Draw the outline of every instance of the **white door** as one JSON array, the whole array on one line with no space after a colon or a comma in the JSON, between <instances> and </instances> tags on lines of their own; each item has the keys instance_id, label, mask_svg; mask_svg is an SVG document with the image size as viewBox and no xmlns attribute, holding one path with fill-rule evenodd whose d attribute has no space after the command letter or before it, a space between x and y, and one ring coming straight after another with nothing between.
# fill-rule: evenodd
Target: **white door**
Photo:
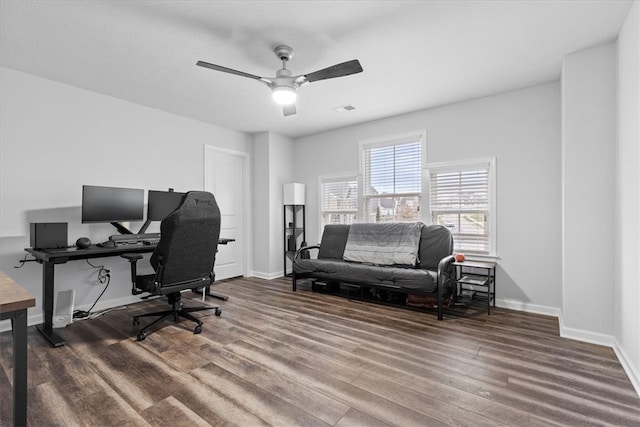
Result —
<instances>
[{"instance_id":1,"label":"white door","mask_svg":"<svg viewBox=\"0 0 640 427\"><path fill-rule=\"evenodd\" d=\"M214 269L217 280L245 275L244 254L245 232L245 210L244 206L246 185L247 159L245 154L217 148L205 145L205 178L204 189L214 195L221 212L221 225L220 238L231 238L236 240L225 245L219 244Z\"/></svg>"}]
</instances>

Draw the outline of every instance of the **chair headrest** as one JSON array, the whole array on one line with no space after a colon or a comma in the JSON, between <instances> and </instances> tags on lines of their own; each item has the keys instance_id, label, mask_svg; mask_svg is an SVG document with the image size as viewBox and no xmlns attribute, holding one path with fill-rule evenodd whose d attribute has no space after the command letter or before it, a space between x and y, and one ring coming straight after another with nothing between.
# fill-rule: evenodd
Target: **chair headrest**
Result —
<instances>
[{"instance_id":1,"label":"chair headrest","mask_svg":"<svg viewBox=\"0 0 640 427\"><path fill-rule=\"evenodd\" d=\"M214 196L210 192L202 191L188 191L185 196L180 207L196 207L200 205L210 206L216 203Z\"/></svg>"}]
</instances>

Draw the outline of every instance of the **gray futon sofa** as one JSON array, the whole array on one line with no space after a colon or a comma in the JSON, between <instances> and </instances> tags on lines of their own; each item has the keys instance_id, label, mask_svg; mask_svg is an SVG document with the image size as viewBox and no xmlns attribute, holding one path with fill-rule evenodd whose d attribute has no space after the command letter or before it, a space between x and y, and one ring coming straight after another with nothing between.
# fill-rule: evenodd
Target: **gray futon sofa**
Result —
<instances>
[{"instance_id":1,"label":"gray futon sofa","mask_svg":"<svg viewBox=\"0 0 640 427\"><path fill-rule=\"evenodd\" d=\"M453 239L450 231L445 227L438 225L425 225L419 222L412 223L388 223L337 225L325 225L320 244L301 248L296 253L293 260L292 277L292 288L296 291L298 279L311 278L330 283L342 283L392 291L412 295L431 297L437 310L438 319L442 320L444 303L451 300L454 292L453 261ZM315 251L309 251L317 248L316 258L311 258Z\"/></svg>"}]
</instances>

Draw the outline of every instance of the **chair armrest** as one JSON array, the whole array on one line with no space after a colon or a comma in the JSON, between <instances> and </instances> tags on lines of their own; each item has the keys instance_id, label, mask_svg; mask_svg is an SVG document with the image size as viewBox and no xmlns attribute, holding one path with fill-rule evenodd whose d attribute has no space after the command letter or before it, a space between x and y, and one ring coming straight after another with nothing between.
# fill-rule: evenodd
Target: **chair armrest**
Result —
<instances>
[{"instance_id":1,"label":"chair armrest","mask_svg":"<svg viewBox=\"0 0 640 427\"><path fill-rule=\"evenodd\" d=\"M318 249L319 251L320 245L318 244L314 245L313 245L302 247L295 252L293 259L293 261L297 260L300 256L303 251L307 251L313 249Z\"/></svg>"},{"instance_id":2,"label":"chair armrest","mask_svg":"<svg viewBox=\"0 0 640 427\"><path fill-rule=\"evenodd\" d=\"M126 253L121 255L122 258L126 259L130 262L131 272L132 291L132 295L137 295L143 292L136 287L137 279L137 261L144 258L142 254L132 253Z\"/></svg>"}]
</instances>

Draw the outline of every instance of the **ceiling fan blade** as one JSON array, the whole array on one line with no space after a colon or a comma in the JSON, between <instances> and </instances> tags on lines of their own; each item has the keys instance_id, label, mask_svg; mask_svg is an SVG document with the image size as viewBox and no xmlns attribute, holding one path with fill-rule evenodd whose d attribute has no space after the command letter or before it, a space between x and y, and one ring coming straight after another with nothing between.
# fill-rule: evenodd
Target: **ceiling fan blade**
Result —
<instances>
[{"instance_id":1,"label":"ceiling fan blade","mask_svg":"<svg viewBox=\"0 0 640 427\"><path fill-rule=\"evenodd\" d=\"M283 112L284 116L296 115L296 108L295 104L291 104L289 105L283 105Z\"/></svg>"},{"instance_id":2,"label":"ceiling fan blade","mask_svg":"<svg viewBox=\"0 0 640 427\"><path fill-rule=\"evenodd\" d=\"M352 60L340 64L334 65L330 67L314 72L305 75L307 81L311 82L320 80L340 77L358 73L362 72L363 70L358 60Z\"/></svg>"},{"instance_id":3,"label":"ceiling fan blade","mask_svg":"<svg viewBox=\"0 0 640 427\"><path fill-rule=\"evenodd\" d=\"M222 66L205 62L203 61L198 61L195 65L199 66L219 71L253 79L259 80L263 79L261 77L247 73L236 70Z\"/></svg>"}]
</instances>

